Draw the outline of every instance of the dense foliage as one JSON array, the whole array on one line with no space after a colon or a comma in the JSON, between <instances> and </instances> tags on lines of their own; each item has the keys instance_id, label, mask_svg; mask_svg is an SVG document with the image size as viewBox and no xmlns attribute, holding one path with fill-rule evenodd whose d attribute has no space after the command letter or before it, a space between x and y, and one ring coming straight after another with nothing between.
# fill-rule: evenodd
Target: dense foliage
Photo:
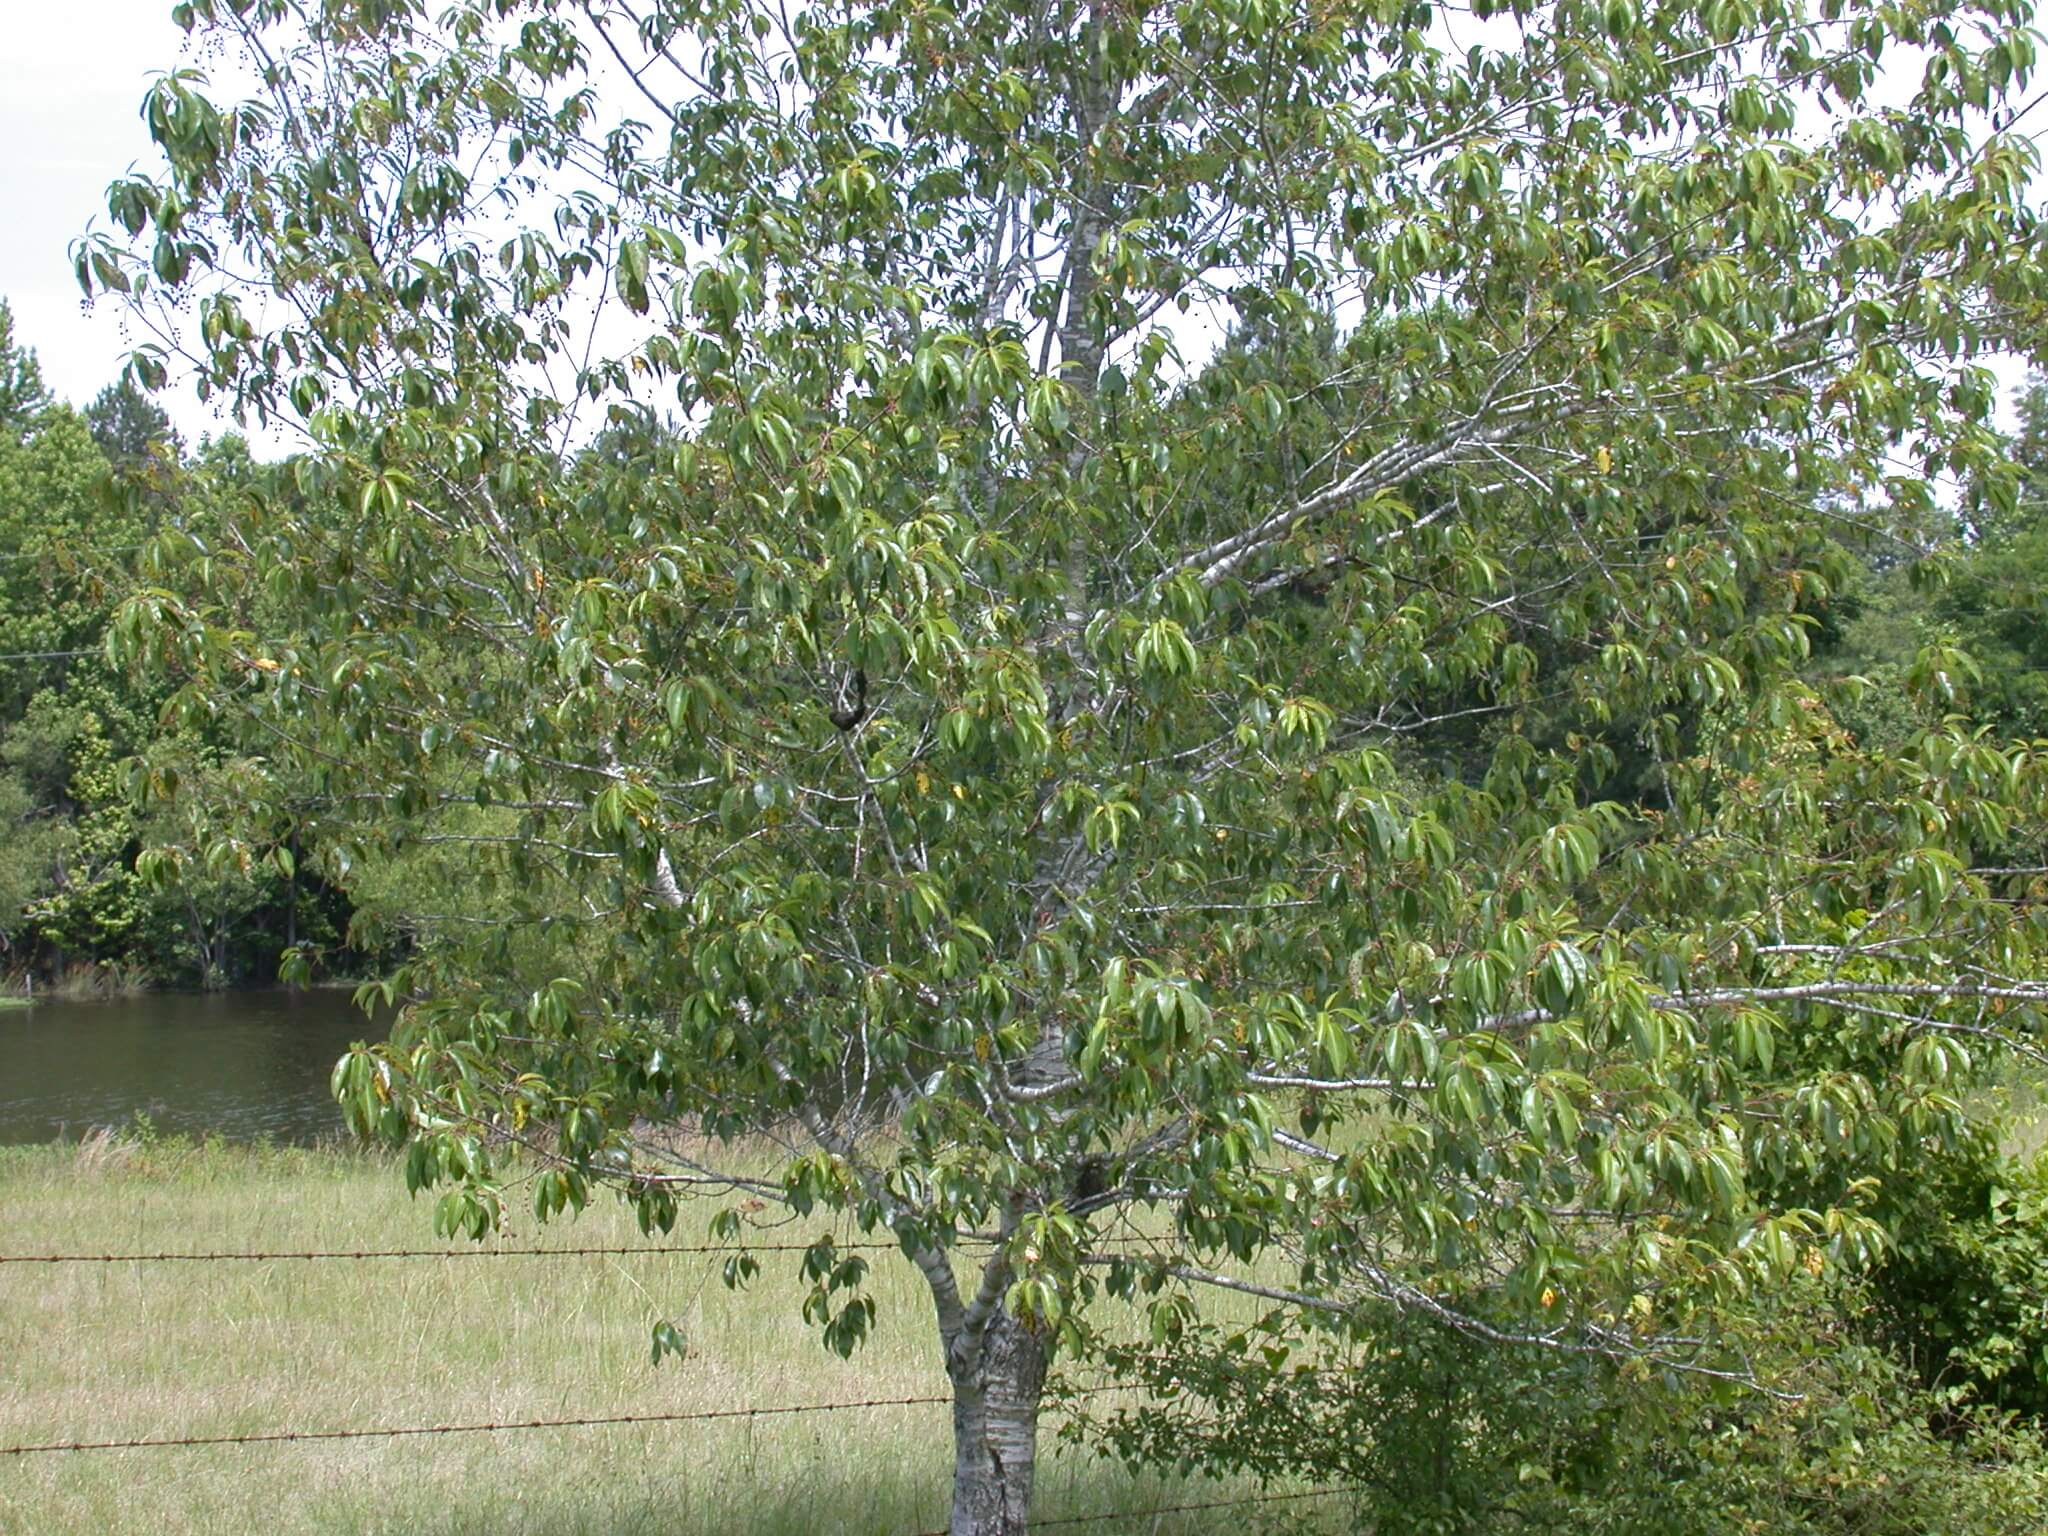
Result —
<instances>
[{"instance_id":1,"label":"dense foliage","mask_svg":"<svg viewBox=\"0 0 2048 1536\"><path fill-rule=\"evenodd\" d=\"M0 971L30 989L103 989L151 984L212 986L275 980L280 949L299 940L325 944L331 964L360 963L344 941L349 908L317 874L302 883L281 867L231 856L192 870L175 888L152 888L135 866L145 848L215 843L210 822L191 820L197 804L233 801L236 757L225 738L160 720L164 689L137 682L105 659L106 630L116 603L138 585L146 540L167 518L189 537L204 537L247 454L232 441L210 446L189 466L165 413L128 377L108 386L82 415L47 395L34 353L13 340L11 314L0 302ZM182 768L199 795L176 812L138 802L126 765L144 751Z\"/></svg>"},{"instance_id":2,"label":"dense foliage","mask_svg":"<svg viewBox=\"0 0 2048 1536\"><path fill-rule=\"evenodd\" d=\"M1745 1348L1780 1390L1775 1397L1722 1380L1539 1350L1512 1352L1409 1315L1363 1317L1351 1337L1303 1345L1270 1327L1231 1337L1219 1331L1168 1356L1133 1350L1122 1362L1124 1378L1147 1387L1146 1410L1084 1417L1068 1434L1140 1464L1304 1477L1361 1490L1362 1527L1387 1536L1478 1536L1510 1528L1607 1536L1735 1536L1794 1531L1820 1536L1972 1536L2040 1528L2048 1518L2048 1453L2037 1427L1933 1400L1891 1356L1856 1338L1857 1301L1806 1278L1745 1311L1736 1326Z\"/></svg>"},{"instance_id":3,"label":"dense foliage","mask_svg":"<svg viewBox=\"0 0 2048 1536\"><path fill-rule=\"evenodd\" d=\"M1856 728L1861 682L1808 678L1809 635L1869 547L1925 533L1945 474L2012 516L2022 472L1993 428L1983 349L2022 341L2043 294L2029 143L2000 127L2036 46L2021 6L1620 0L1471 16L1420 3L844 0L791 11L734 0L189 0L180 17L250 59L261 87L240 103L173 73L145 104L167 165L109 189L119 235L79 245L83 283L197 315L187 353L138 352L143 382L177 369L307 446L153 542L153 586L120 607L111 645L168 691L167 723L236 750L216 781L153 749L137 781L182 831L140 862L149 885L315 859L334 879L417 892L392 1041L342 1062L335 1087L355 1125L400 1144L447 1230L489 1231L515 1147L543 1218L614 1182L662 1229L689 1194L738 1192L888 1230L928 1281L955 1396L957 1536L1023 1528L1048 1364L1119 1348L1105 1294L1137 1300L1151 1341L1179 1350L1210 1287L1266 1297L1294 1328L1397 1309L1470 1341L1715 1379L1747 1378L1745 1299L1891 1244L1886 1180L1972 1138L1969 1089L1985 1057L2034 1037L2048 989L2036 876L2048 787L2037 756L1963 717L1955 646L1917 648L1878 731ZM860 1260L817 1245L806 1315L842 1351L870 1324ZM1902 105L1872 101L1881 58L1911 60ZM788 1151L773 1173L725 1159L748 1136ZM1192 318L1207 312L1228 339L1203 357Z\"/></svg>"},{"instance_id":4,"label":"dense foliage","mask_svg":"<svg viewBox=\"0 0 2048 1536\"><path fill-rule=\"evenodd\" d=\"M1900 1181L1899 1241L1874 1273L1868 1323L1931 1391L1947 1404L1980 1404L2048 1426L2048 1234L2048 1156L2007 1157L1982 1140Z\"/></svg>"}]
</instances>

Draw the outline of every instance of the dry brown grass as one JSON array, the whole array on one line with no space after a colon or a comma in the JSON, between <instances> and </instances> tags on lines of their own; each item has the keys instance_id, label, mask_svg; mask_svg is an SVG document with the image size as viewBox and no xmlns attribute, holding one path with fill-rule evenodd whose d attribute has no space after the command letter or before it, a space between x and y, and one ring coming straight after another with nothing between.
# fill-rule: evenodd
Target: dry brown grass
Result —
<instances>
[{"instance_id":1,"label":"dry brown grass","mask_svg":"<svg viewBox=\"0 0 2048 1536\"><path fill-rule=\"evenodd\" d=\"M763 1255L763 1276L739 1294L721 1285L715 1258L645 1254L622 1257L0 1267L0 1444L655 1413L944 1393L926 1295L907 1263L875 1254L878 1334L851 1362L831 1357L800 1318L795 1254ZM741 1421L274 1446L162 1449L0 1458L0 1532L304 1532L549 1533L899 1533L939 1527L950 1464L946 1408L924 1406ZM73 1149L0 1150L0 1252L432 1247L426 1204L409 1202L389 1163L348 1153L149 1146L104 1136ZM1133 1509L1251 1490L1133 1479L1097 1458L1073 1451L1050 1458L1041 1477L1041 1517ZM642 1242L625 1210L599 1202L578 1223L535 1234L528 1219L506 1241L590 1246ZM1080 1528L1177 1533L1277 1530L1306 1510L1276 1505L1273 1522L1248 1523L1244 1509ZM650 1365L651 1325L670 1317L690 1340L686 1358ZM775 1235L806 1240L825 1228L813 1221ZM703 1219L689 1219L673 1241L700 1240Z\"/></svg>"}]
</instances>

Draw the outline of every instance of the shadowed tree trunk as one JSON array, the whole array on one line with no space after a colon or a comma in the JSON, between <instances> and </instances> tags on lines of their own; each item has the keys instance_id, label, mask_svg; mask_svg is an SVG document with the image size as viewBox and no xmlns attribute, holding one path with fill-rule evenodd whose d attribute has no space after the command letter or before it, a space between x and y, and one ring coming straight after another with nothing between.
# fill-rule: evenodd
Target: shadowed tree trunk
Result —
<instances>
[{"instance_id":1,"label":"shadowed tree trunk","mask_svg":"<svg viewBox=\"0 0 2048 1536\"><path fill-rule=\"evenodd\" d=\"M1045 1337L1003 1303L1014 1274L1002 1241L984 1263L972 1300L962 1298L948 1251L935 1246L915 1248L911 1256L927 1280L933 1298L952 1391L955 1464L948 1536L1016 1536L1027 1528L1036 1465L1037 1423L1051 1353ZM1007 1239L1015 1227L1007 1222L1001 1238Z\"/></svg>"},{"instance_id":2,"label":"shadowed tree trunk","mask_svg":"<svg viewBox=\"0 0 2048 1536\"><path fill-rule=\"evenodd\" d=\"M976 1348L949 1351L948 1367L954 1394L955 1475L949 1536L1014 1536L1026 1530L1036 1466L1038 1414L1047 1370L1047 1352L1039 1336L1004 1309L998 1309L987 1323Z\"/></svg>"}]
</instances>

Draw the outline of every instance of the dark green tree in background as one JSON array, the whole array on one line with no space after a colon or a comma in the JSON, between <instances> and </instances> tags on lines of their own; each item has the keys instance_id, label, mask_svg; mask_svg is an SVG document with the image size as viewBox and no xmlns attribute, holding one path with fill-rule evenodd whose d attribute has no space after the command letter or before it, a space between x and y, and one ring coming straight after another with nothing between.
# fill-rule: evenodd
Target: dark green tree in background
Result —
<instances>
[{"instance_id":1,"label":"dark green tree in background","mask_svg":"<svg viewBox=\"0 0 2048 1536\"><path fill-rule=\"evenodd\" d=\"M168 519L194 538L207 537L256 471L240 438L208 444L190 468L168 416L130 376L104 389L82 416L44 391L34 354L13 340L11 315L0 305L0 452L0 970L25 983L92 989L148 983L215 986L274 979L280 949L319 942L345 963L347 909L316 873L302 880L287 858L217 861L172 889L153 888L136 874L138 852L214 839L211 823L193 821L193 803L172 810L138 803L124 763L147 748L222 804L238 799L239 756L223 741L160 719L165 690L136 682L105 659L106 630L117 602L137 585L147 538Z\"/></svg>"},{"instance_id":2,"label":"dark green tree in background","mask_svg":"<svg viewBox=\"0 0 2048 1536\"><path fill-rule=\"evenodd\" d=\"M2021 425L2011 448L2018 480L2006 503L2009 510L1974 526L1970 543L1957 551L1945 583L1930 595L1930 617L1975 663L1970 692L1975 713L2007 735L2048 740L2048 607L2043 607L2048 575L2048 388L2037 375L2016 401Z\"/></svg>"},{"instance_id":3,"label":"dark green tree in background","mask_svg":"<svg viewBox=\"0 0 2048 1536\"><path fill-rule=\"evenodd\" d=\"M52 402L44 385L34 349L22 347L15 336L13 311L5 300L0 298L0 432L16 440L26 433L37 415Z\"/></svg>"}]
</instances>

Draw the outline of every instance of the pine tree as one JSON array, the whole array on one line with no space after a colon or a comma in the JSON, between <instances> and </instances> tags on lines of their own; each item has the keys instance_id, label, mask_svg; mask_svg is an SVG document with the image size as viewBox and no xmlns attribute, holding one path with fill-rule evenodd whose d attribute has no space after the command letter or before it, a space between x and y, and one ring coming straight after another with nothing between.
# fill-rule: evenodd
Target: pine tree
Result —
<instances>
[{"instance_id":1,"label":"pine tree","mask_svg":"<svg viewBox=\"0 0 2048 1536\"><path fill-rule=\"evenodd\" d=\"M36 416L51 403L51 397L44 384L35 350L18 345L15 335L14 315L7 301L0 298L0 431L18 441L26 433Z\"/></svg>"}]
</instances>

